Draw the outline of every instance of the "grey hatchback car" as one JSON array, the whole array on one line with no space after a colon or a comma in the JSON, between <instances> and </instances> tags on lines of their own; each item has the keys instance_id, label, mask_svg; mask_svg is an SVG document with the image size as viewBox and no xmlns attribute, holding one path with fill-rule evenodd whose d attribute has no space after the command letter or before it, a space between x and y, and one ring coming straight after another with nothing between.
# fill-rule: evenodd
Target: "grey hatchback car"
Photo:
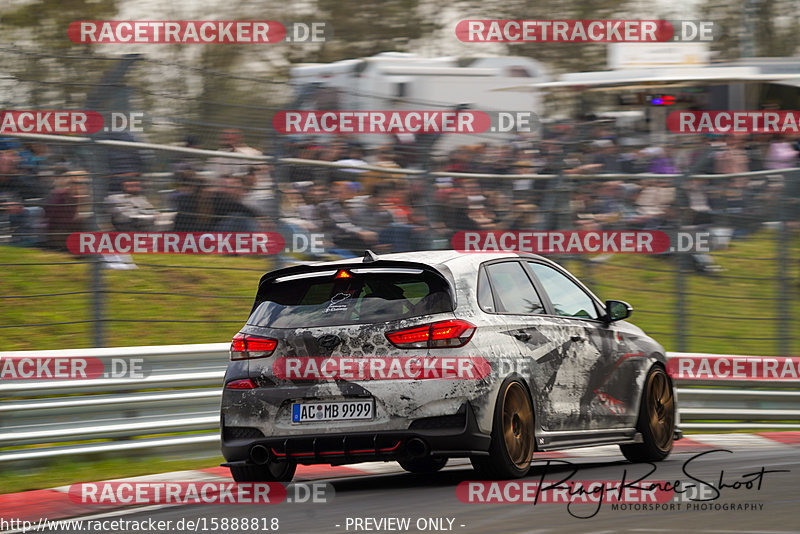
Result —
<instances>
[{"instance_id":1,"label":"grey hatchback car","mask_svg":"<svg viewBox=\"0 0 800 534\"><path fill-rule=\"evenodd\" d=\"M540 256L520 253L462 253L451 251L425 251L377 256L291 267L269 272L261 278L249 320L232 341L221 406L222 453L236 481L290 481L298 464L344 464L375 460L398 461L405 470L421 473L438 471L451 457L468 457L482 477L513 478L527 474L534 452L618 443L624 456L632 461L657 461L666 457L681 434L677 427L677 401L662 346L626 320L632 310L624 301L601 301L564 268Z\"/></svg>"}]
</instances>

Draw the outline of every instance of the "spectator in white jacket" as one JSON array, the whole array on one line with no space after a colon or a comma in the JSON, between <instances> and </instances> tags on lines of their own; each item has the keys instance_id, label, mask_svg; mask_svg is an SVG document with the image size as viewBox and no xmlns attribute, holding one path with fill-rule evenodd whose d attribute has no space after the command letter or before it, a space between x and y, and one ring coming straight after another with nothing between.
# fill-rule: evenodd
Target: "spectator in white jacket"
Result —
<instances>
[{"instance_id":1,"label":"spectator in white jacket","mask_svg":"<svg viewBox=\"0 0 800 534\"><path fill-rule=\"evenodd\" d=\"M114 228L118 231L155 231L159 220L159 214L142 192L141 182L137 179L128 179L122 183L122 192L108 196L106 201L109 205L109 210Z\"/></svg>"}]
</instances>

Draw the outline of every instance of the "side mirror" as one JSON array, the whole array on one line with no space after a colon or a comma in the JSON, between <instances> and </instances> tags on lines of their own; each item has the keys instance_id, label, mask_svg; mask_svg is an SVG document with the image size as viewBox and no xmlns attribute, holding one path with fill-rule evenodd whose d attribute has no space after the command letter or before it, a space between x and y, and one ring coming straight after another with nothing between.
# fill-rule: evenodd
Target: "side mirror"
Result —
<instances>
[{"instance_id":1,"label":"side mirror","mask_svg":"<svg viewBox=\"0 0 800 534\"><path fill-rule=\"evenodd\" d=\"M621 320L627 318L632 314L633 309L627 302L616 300L608 300L605 302L606 310L606 321L610 323L611 322Z\"/></svg>"}]
</instances>

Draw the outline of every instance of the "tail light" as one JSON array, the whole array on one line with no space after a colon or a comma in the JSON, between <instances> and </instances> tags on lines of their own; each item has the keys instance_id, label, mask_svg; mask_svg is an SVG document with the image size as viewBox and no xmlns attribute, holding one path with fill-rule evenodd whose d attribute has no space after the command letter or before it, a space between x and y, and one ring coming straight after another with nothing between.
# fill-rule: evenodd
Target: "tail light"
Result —
<instances>
[{"instance_id":1,"label":"tail light","mask_svg":"<svg viewBox=\"0 0 800 534\"><path fill-rule=\"evenodd\" d=\"M228 382L225 386L226 389L254 389L257 387L252 379L246 378L248 379L239 379Z\"/></svg>"},{"instance_id":2,"label":"tail light","mask_svg":"<svg viewBox=\"0 0 800 534\"><path fill-rule=\"evenodd\" d=\"M474 325L464 320L447 320L391 332L386 334L387 339L396 346L402 348L436 348L459 347L464 345L470 340L476 329Z\"/></svg>"},{"instance_id":3,"label":"tail light","mask_svg":"<svg viewBox=\"0 0 800 534\"><path fill-rule=\"evenodd\" d=\"M277 346L277 340L256 336L238 333L233 337L230 349L230 360L237 360L250 359L267 357L271 355Z\"/></svg>"}]
</instances>

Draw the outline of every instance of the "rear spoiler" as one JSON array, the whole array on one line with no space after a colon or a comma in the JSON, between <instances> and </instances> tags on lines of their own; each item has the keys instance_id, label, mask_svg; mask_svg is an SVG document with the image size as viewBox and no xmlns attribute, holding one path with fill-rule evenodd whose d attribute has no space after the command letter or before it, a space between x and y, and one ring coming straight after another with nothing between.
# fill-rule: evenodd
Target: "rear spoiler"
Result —
<instances>
[{"instance_id":1,"label":"rear spoiler","mask_svg":"<svg viewBox=\"0 0 800 534\"><path fill-rule=\"evenodd\" d=\"M266 300L265 295L269 285L278 278L299 274L340 269L354 269L367 268L371 269L386 268L406 268L419 269L436 275L442 278L447 284L449 291L453 309L456 309L456 287L453 275L449 268L444 265L432 265L415 262L391 260L382 260L378 259L364 263L357 261L326 263L311 265L301 265L279 269L267 273L261 277L253 306L250 313L252 314L260 304Z\"/></svg>"}]
</instances>

